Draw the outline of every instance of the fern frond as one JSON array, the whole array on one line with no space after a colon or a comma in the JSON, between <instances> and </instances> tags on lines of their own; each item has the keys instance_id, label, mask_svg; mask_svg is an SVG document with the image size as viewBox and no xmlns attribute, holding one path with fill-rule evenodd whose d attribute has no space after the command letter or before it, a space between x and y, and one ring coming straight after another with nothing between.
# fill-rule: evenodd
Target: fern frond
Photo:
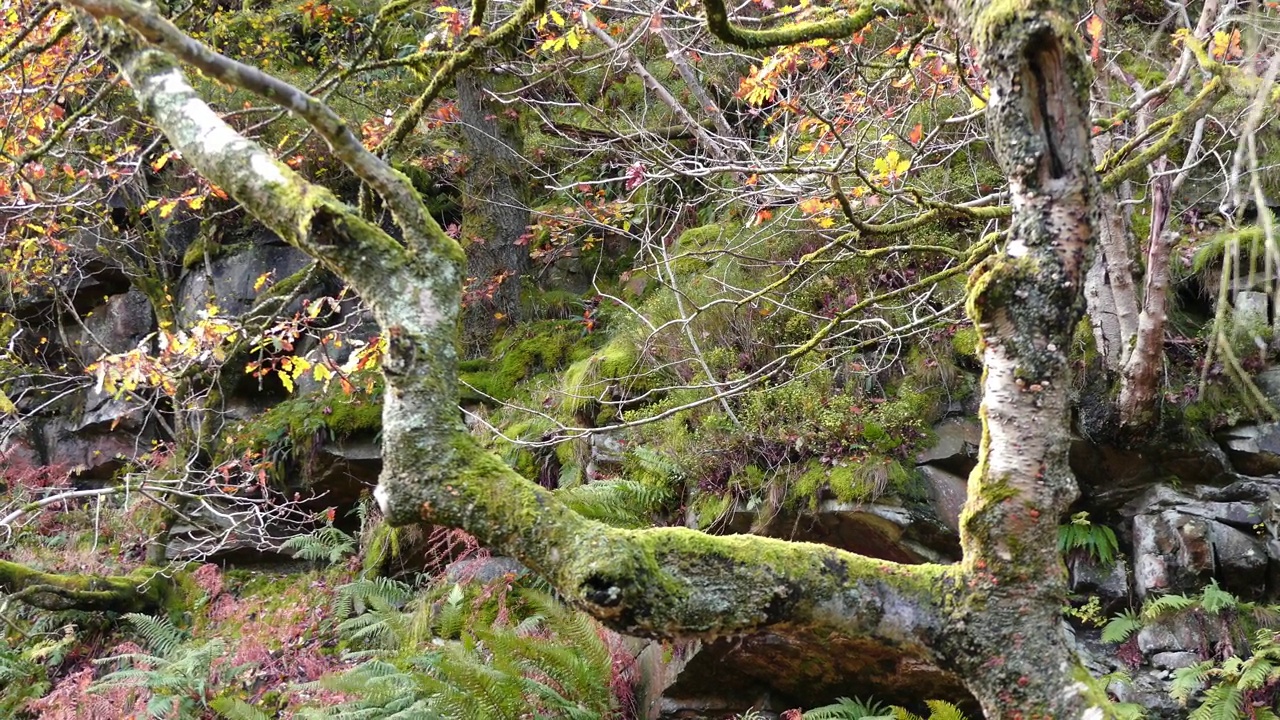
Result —
<instances>
[{"instance_id":1,"label":"fern frond","mask_svg":"<svg viewBox=\"0 0 1280 720\"><path fill-rule=\"evenodd\" d=\"M1141 615L1144 620L1153 620L1172 615L1191 607L1196 601L1184 595L1178 594L1167 594L1151 600L1144 606Z\"/></svg>"},{"instance_id":2,"label":"fern frond","mask_svg":"<svg viewBox=\"0 0 1280 720\"><path fill-rule=\"evenodd\" d=\"M186 634L174 625L166 618L158 618L138 613L129 613L122 616L142 639L144 646L160 656L168 656L187 639Z\"/></svg>"},{"instance_id":3,"label":"fern frond","mask_svg":"<svg viewBox=\"0 0 1280 720\"><path fill-rule=\"evenodd\" d=\"M930 711L929 720L968 720L956 705L940 700L927 700L926 704Z\"/></svg>"},{"instance_id":4,"label":"fern frond","mask_svg":"<svg viewBox=\"0 0 1280 720\"><path fill-rule=\"evenodd\" d=\"M812 709L803 713L802 720L862 720L873 717L884 716L892 711L888 708L871 700L865 701L843 697L833 704Z\"/></svg>"},{"instance_id":5,"label":"fern frond","mask_svg":"<svg viewBox=\"0 0 1280 720\"><path fill-rule=\"evenodd\" d=\"M1101 640L1106 643L1122 643L1131 635L1141 629L1143 623L1141 618L1132 610L1126 610L1111 619L1102 630Z\"/></svg>"},{"instance_id":6,"label":"fern frond","mask_svg":"<svg viewBox=\"0 0 1280 720\"><path fill-rule=\"evenodd\" d=\"M1227 609L1235 608L1239 602L1235 596L1221 589L1214 579L1208 585L1204 587L1201 594L1200 604L1209 613L1216 615Z\"/></svg>"},{"instance_id":7,"label":"fern frond","mask_svg":"<svg viewBox=\"0 0 1280 720\"><path fill-rule=\"evenodd\" d=\"M1270 658L1263 655L1255 655L1244 662L1235 687L1244 690L1251 690L1263 687L1275 672L1277 668Z\"/></svg>"}]
</instances>

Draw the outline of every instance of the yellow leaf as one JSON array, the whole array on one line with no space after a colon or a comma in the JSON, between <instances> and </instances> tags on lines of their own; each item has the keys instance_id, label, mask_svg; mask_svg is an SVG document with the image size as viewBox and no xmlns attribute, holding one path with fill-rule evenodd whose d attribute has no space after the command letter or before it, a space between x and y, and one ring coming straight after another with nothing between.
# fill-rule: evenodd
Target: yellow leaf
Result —
<instances>
[{"instance_id":1,"label":"yellow leaf","mask_svg":"<svg viewBox=\"0 0 1280 720\"><path fill-rule=\"evenodd\" d=\"M580 43L576 27L566 35L567 42L570 48L575 50L579 47Z\"/></svg>"},{"instance_id":2,"label":"yellow leaf","mask_svg":"<svg viewBox=\"0 0 1280 720\"><path fill-rule=\"evenodd\" d=\"M322 363L314 366L313 371L313 377L317 382L326 383L333 377L333 372L328 366Z\"/></svg>"},{"instance_id":3,"label":"yellow leaf","mask_svg":"<svg viewBox=\"0 0 1280 720\"><path fill-rule=\"evenodd\" d=\"M270 278L274 271L270 271L260 275L256 280L253 286L254 291L256 292L260 291Z\"/></svg>"},{"instance_id":4,"label":"yellow leaf","mask_svg":"<svg viewBox=\"0 0 1280 720\"><path fill-rule=\"evenodd\" d=\"M563 27L565 22L563 16L553 9L549 11L552 20L557 24Z\"/></svg>"},{"instance_id":5,"label":"yellow leaf","mask_svg":"<svg viewBox=\"0 0 1280 720\"><path fill-rule=\"evenodd\" d=\"M309 370L312 366L311 362L304 358L300 357L293 357L290 367L290 373L293 378L297 378Z\"/></svg>"},{"instance_id":6,"label":"yellow leaf","mask_svg":"<svg viewBox=\"0 0 1280 720\"><path fill-rule=\"evenodd\" d=\"M10 398L5 394L3 390L0 390L0 414L16 414L17 408Z\"/></svg>"},{"instance_id":7,"label":"yellow leaf","mask_svg":"<svg viewBox=\"0 0 1280 720\"><path fill-rule=\"evenodd\" d=\"M286 371L277 371L277 374L288 393L293 393L295 388L293 379Z\"/></svg>"}]
</instances>

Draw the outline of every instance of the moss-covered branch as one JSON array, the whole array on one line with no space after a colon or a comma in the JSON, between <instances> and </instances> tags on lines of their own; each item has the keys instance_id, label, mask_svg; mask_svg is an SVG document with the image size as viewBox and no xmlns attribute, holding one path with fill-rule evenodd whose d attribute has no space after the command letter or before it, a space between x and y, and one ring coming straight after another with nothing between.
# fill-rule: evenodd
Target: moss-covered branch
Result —
<instances>
[{"instance_id":1,"label":"moss-covered branch","mask_svg":"<svg viewBox=\"0 0 1280 720\"><path fill-rule=\"evenodd\" d=\"M162 48L214 78L249 91L274 102L303 119L326 141L336 157L379 194L386 202L411 245L421 246L428 252L447 254L453 242L431 217L422 200L407 177L367 150L351 127L327 105L316 98L258 69L221 55L189 36L150 8L131 0L72 0L75 5L97 18L118 18L152 44Z\"/></svg>"},{"instance_id":2,"label":"moss-covered branch","mask_svg":"<svg viewBox=\"0 0 1280 720\"><path fill-rule=\"evenodd\" d=\"M169 580L153 568L141 569L127 575L114 576L70 575L42 572L14 562L0 560L0 591L20 601L42 609L59 610L107 611L120 613L135 612L150 612L162 606L170 586Z\"/></svg>"},{"instance_id":3,"label":"moss-covered branch","mask_svg":"<svg viewBox=\"0 0 1280 720\"><path fill-rule=\"evenodd\" d=\"M431 103L448 87L452 84L459 73L476 63L490 48L498 47L517 38L526 26L546 10L546 0L524 0L511 16L491 33L466 42L462 49L448 54L419 95L397 122L391 131L374 151L386 157L399 146L418 125Z\"/></svg>"},{"instance_id":4,"label":"moss-covered branch","mask_svg":"<svg viewBox=\"0 0 1280 720\"><path fill-rule=\"evenodd\" d=\"M414 485L412 499L427 522L467 528L487 546L511 555L553 582L558 591L623 633L653 637L714 636L745 633L778 624L808 625L854 636L875 637L887 643L923 650L945 630L945 605L956 593L952 574L944 566L904 565L866 558L825 546L753 536L712 536L684 528L616 529L581 517L563 505L555 495L519 476L493 454L477 446L470 437L459 433L452 445L448 480ZM414 458L405 467L428 467L432 458Z\"/></svg>"},{"instance_id":5,"label":"moss-covered branch","mask_svg":"<svg viewBox=\"0 0 1280 720\"><path fill-rule=\"evenodd\" d=\"M878 16L902 10L904 6L893 2L868 3L830 19L797 23L781 27L761 30L743 28L730 22L724 0L704 0L708 25L710 32L724 42L742 48L759 50L822 39L839 40L848 38L867 25Z\"/></svg>"}]
</instances>

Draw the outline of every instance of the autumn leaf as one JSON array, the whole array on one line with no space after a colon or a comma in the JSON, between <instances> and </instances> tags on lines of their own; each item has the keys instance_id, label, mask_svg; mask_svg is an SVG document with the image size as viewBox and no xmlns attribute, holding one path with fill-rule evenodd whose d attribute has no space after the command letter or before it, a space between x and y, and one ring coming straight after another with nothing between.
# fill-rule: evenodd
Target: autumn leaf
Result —
<instances>
[{"instance_id":1,"label":"autumn leaf","mask_svg":"<svg viewBox=\"0 0 1280 720\"><path fill-rule=\"evenodd\" d=\"M1092 14L1086 24L1086 31L1092 41L1090 56L1092 60L1096 61L1100 58L1101 41L1103 34L1103 21L1098 15Z\"/></svg>"},{"instance_id":2,"label":"autumn leaf","mask_svg":"<svg viewBox=\"0 0 1280 720\"><path fill-rule=\"evenodd\" d=\"M1225 60L1242 57L1242 52L1240 45L1240 31L1236 29L1228 33L1222 30L1214 32L1211 52L1214 59Z\"/></svg>"},{"instance_id":3,"label":"autumn leaf","mask_svg":"<svg viewBox=\"0 0 1280 720\"><path fill-rule=\"evenodd\" d=\"M908 135L908 141L914 146L919 144L923 138L923 124L917 123Z\"/></svg>"},{"instance_id":4,"label":"autumn leaf","mask_svg":"<svg viewBox=\"0 0 1280 720\"><path fill-rule=\"evenodd\" d=\"M874 163L875 170L880 177L886 181L891 182L897 179L900 175L904 174L909 170L911 163L910 159L902 158L899 152L895 150L890 150L885 157L877 158Z\"/></svg>"},{"instance_id":5,"label":"autumn leaf","mask_svg":"<svg viewBox=\"0 0 1280 720\"><path fill-rule=\"evenodd\" d=\"M811 197L803 200L798 204L799 209L804 213L810 215L816 214L822 212L827 208L826 204L822 199L815 197Z\"/></svg>"}]
</instances>

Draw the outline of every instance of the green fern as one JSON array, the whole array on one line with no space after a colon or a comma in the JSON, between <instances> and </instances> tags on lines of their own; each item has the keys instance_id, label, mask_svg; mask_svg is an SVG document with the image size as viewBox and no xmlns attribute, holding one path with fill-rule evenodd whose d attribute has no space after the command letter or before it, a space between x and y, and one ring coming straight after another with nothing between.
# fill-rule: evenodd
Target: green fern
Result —
<instances>
[{"instance_id":1,"label":"green fern","mask_svg":"<svg viewBox=\"0 0 1280 720\"><path fill-rule=\"evenodd\" d=\"M150 695L147 704L147 713L154 718L198 719L204 716L210 699L215 697L221 690L210 685L210 679L215 676L214 665L228 653L224 641L218 638L202 642L189 639L186 634L166 619L133 613L122 616L132 627L149 652L126 653L93 661L98 665L115 664L120 667L89 686L90 693L120 686L145 689ZM229 678L242 677L253 668L249 664L235 667L220 667L218 674Z\"/></svg>"},{"instance_id":2,"label":"green fern","mask_svg":"<svg viewBox=\"0 0 1280 720\"><path fill-rule=\"evenodd\" d=\"M1118 643L1123 642L1142 627L1143 623L1142 618L1132 610L1126 610L1111 619L1102 630L1101 640L1106 643Z\"/></svg>"},{"instance_id":3,"label":"green fern","mask_svg":"<svg viewBox=\"0 0 1280 720\"><path fill-rule=\"evenodd\" d=\"M1175 615L1196 605L1196 600L1181 594L1167 594L1148 601L1144 606L1141 615L1143 621L1150 621Z\"/></svg>"},{"instance_id":4,"label":"green fern","mask_svg":"<svg viewBox=\"0 0 1280 720\"><path fill-rule=\"evenodd\" d=\"M326 525L307 535L294 536L281 544L280 549L299 559L334 564L355 553L357 546L355 538L331 525Z\"/></svg>"},{"instance_id":5,"label":"green fern","mask_svg":"<svg viewBox=\"0 0 1280 720\"><path fill-rule=\"evenodd\" d=\"M1059 526L1058 543L1059 552L1065 554L1076 551L1083 552L1105 567L1113 565L1120 549L1115 533L1107 526L1090 522L1087 511L1074 514L1070 523Z\"/></svg>"},{"instance_id":6,"label":"green fern","mask_svg":"<svg viewBox=\"0 0 1280 720\"><path fill-rule=\"evenodd\" d=\"M861 720L873 718L885 718L890 717L891 709L887 706L869 700L853 699L846 697L841 697L833 704L811 709L803 713L802 720Z\"/></svg>"},{"instance_id":7,"label":"green fern","mask_svg":"<svg viewBox=\"0 0 1280 720\"><path fill-rule=\"evenodd\" d=\"M1200 705L1188 716L1193 720L1240 720L1246 718L1275 717L1275 708L1250 707L1247 717L1244 711L1246 699L1258 697L1256 691L1263 691L1265 697L1270 694L1268 690L1280 682L1280 647L1275 631L1261 629L1254 639L1252 656L1245 658L1234 656L1228 657L1219 662L1205 661L1175 671L1170 693L1173 698L1186 705L1199 693Z\"/></svg>"},{"instance_id":8,"label":"green fern","mask_svg":"<svg viewBox=\"0 0 1280 720\"><path fill-rule=\"evenodd\" d=\"M338 629L354 649L348 657L360 662L349 671L321 679L317 685L346 695L349 700L333 707L304 709L304 718L379 720L409 718L503 720L507 718L548 717L589 720L611 717L616 705L611 692L612 658L591 618L566 608L544 593L517 587L508 592L505 606L513 622L500 622L494 594L455 585L441 586L418 600L407 599L408 587L388 582L357 581L339 591L346 606L353 607L360 596L366 611L342 622Z\"/></svg>"},{"instance_id":9,"label":"green fern","mask_svg":"<svg viewBox=\"0 0 1280 720\"><path fill-rule=\"evenodd\" d=\"M0 690L0 716L9 717L17 717L24 706L30 701L41 698L52 686L48 678L48 665L35 658L30 650L25 651L0 645Z\"/></svg>"},{"instance_id":10,"label":"green fern","mask_svg":"<svg viewBox=\"0 0 1280 720\"><path fill-rule=\"evenodd\" d=\"M210 708L227 720L271 720L272 716L252 706L240 699L228 697L219 697L209 703Z\"/></svg>"},{"instance_id":11,"label":"green fern","mask_svg":"<svg viewBox=\"0 0 1280 720\"><path fill-rule=\"evenodd\" d=\"M566 505L585 517L620 528L636 528L647 527L652 524L652 515L672 497L669 487L630 479L615 479L598 481L557 490L557 494Z\"/></svg>"}]
</instances>

